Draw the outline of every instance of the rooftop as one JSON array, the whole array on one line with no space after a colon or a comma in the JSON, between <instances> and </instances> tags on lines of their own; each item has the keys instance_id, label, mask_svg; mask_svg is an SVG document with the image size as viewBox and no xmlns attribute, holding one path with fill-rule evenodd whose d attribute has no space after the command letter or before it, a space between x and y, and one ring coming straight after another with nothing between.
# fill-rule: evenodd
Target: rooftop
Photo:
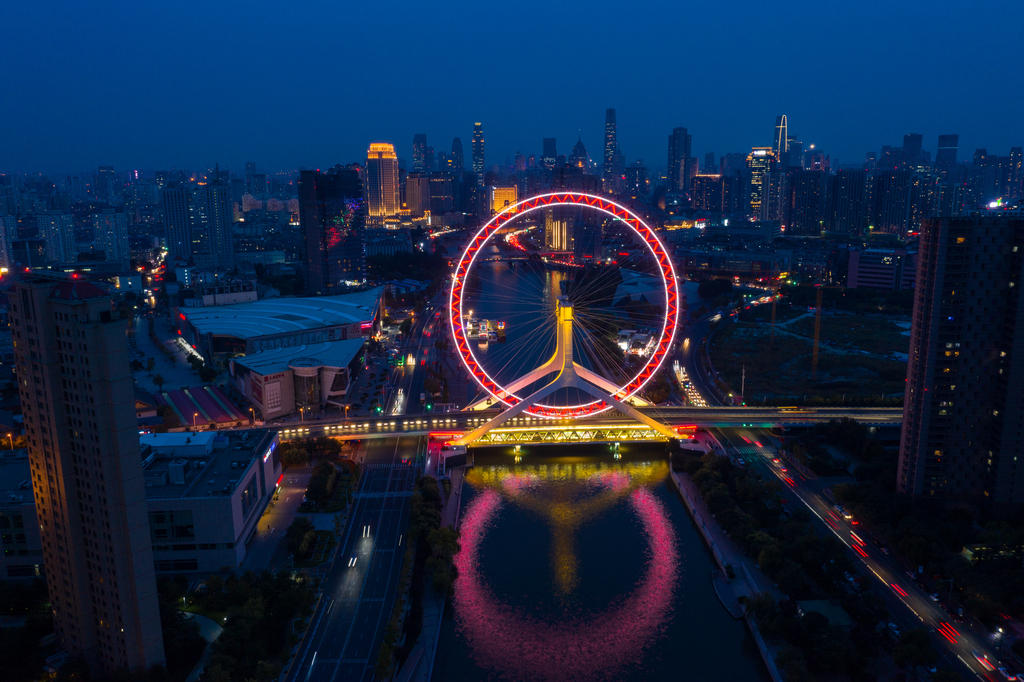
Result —
<instances>
[{"instance_id":1,"label":"rooftop","mask_svg":"<svg viewBox=\"0 0 1024 682\"><path fill-rule=\"evenodd\" d=\"M147 434L139 438L143 448L146 495L148 499L199 498L231 495L256 457L267 454L276 436L272 431L261 430L221 432Z\"/></svg>"},{"instance_id":2,"label":"rooftop","mask_svg":"<svg viewBox=\"0 0 1024 682\"><path fill-rule=\"evenodd\" d=\"M50 297L56 299L65 301L109 297L108 293L96 285L86 281L66 281L56 285L52 291Z\"/></svg>"},{"instance_id":3,"label":"rooftop","mask_svg":"<svg viewBox=\"0 0 1024 682\"><path fill-rule=\"evenodd\" d=\"M384 287L377 287L366 291L333 296L265 299L259 301L221 306L190 308L181 311L181 315L202 334L211 333L217 335L249 338L365 322L372 319Z\"/></svg>"},{"instance_id":4,"label":"rooftop","mask_svg":"<svg viewBox=\"0 0 1024 682\"><path fill-rule=\"evenodd\" d=\"M291 361L301 358L311 358L328 367L345 367L356 358L363 346L364 340L360 338L347 340L272 349L257 352L241 357L233 359L234 363L241 365L260 375L267 375L287 370Z\"/></svg>"}]
</instances>

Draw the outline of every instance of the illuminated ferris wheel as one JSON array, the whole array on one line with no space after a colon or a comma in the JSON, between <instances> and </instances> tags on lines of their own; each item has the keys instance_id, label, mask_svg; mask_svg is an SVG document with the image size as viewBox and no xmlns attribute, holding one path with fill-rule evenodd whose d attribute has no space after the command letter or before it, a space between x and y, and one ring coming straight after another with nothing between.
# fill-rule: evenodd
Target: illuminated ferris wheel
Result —
<instances>
[{"instance_id":1,"label":"illuminated ferris wheel","mask_svg":"<svg viewBox=\"0 0 1024 682\"><path fill-rule=\"evenodd\" d=\"M662 366L673 345L678 319L678 287L671 259L657 235L639 216L607 198L578 192L556 192L533 197L505 207L470 239L454 272L449 297L449 320L456 352L477 384L485 391L487 403L504 405L512 412L552 419L594 415L613 408L635 413L629 406L647 405L640 393ZM568 242L575 241L575 254ZM593 245L603 240L603 249Z\"/></svg>"}]
</instances>

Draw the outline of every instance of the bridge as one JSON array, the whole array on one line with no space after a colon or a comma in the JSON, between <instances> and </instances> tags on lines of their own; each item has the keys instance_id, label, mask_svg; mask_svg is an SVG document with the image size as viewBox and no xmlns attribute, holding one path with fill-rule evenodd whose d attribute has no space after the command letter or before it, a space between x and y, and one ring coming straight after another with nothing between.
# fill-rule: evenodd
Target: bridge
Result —
<instances>
[{"instance_id":1,"label":"bridge","mask_svg":"<svg viewBox=\"0 0 1024 682\"><path fill-rule=\"evenodd\" d=\"M858 408L716 407L641 407L636 410L651 418L672 426L716 427L807 427L847 417L870 426L899 426L902 422L903 408ZM372 439L414 435L440 434L457 437L488 422L501 412L496 409L433 414L312 421L279 425L268 424L266 428L278 431L284 440L324 435L345 439ZM496 430L498 434L530 431L531 435L560 432L562 436L545 436L543 442L582 442L584 434L601 429L634 429L637 434L647 434L645 440L659 440L667 437L619 413L611 412L584 420L553 420L527 416L514 417ZM524 436L500 436L484 438L478 445L503 445L526 441ZM625 436L606 440L636 440Z\"/></svg>"}]
</instances>

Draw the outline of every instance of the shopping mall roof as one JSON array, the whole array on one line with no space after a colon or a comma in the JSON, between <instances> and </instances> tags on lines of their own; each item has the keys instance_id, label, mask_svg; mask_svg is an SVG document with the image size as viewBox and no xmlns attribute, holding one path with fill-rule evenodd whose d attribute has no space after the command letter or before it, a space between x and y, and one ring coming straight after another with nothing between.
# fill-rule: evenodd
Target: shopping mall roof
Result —
<instances>
[{"instance_id":1,"label":"shopping mall roof","mask_svg":"<svg viewBox=\"0 0 1024 682\"><path fill-rule=\"evenodd\" d=\"M215 335L249 338L359 323L371 321L384 287L377 287L357 293L318 297L276 298L231 305L181 309L181 315L201 334L211 333Z\"/></svg>"},{"instance_id":2,"label":"shopping mall roof","mask_svg":"<svg viewBox=\"0 0 1024 682\"><path fill-rule=\"evenodd\" d=\"M255 352L242 357L235 358L231 361L243 366L256 373L263 376L287 370L292 361L302 358L310 358L325 366L338 368L345 367L356 358L362 348L364 340L360 338L347 340L278 348Z\"/></svg>"}]
</instances>

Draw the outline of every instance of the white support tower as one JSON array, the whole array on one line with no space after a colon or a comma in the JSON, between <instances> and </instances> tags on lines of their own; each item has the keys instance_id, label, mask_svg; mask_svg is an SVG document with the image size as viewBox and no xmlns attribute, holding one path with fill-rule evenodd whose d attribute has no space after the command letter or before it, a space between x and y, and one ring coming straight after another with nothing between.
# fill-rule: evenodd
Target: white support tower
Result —
<instances>
[{"instance_id":1,"label":"white support tower","mask_svg":"<svg viewBox=\"0 0 1024 682\"><path fill-rule=\"evenodd\" d=\"M572 334L573 318L573 308L566 296L560 296L557 305L557 335L555 352L550 360L509 385L507 390L511 393L521 389L557 371L553 380L513 406L455 441L459 445L469 445L491 430L498 427L562 388L575 388L599 400L604 401L635 420L648 426L672 440L679 437L675 430L641 413L631 405L612 396L617 389L615 385L591 371L574 362ZM637 400L642 406L647 403Z\"/></svg>"}]
</instances>

